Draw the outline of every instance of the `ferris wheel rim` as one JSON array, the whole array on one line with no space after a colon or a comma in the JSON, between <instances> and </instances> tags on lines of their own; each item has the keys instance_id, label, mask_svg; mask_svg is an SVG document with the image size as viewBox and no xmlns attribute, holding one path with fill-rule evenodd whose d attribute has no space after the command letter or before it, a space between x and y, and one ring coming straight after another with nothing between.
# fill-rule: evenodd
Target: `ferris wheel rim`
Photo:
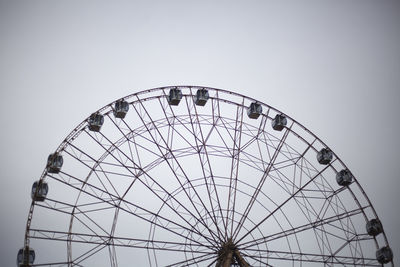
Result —
<instances>
[{"instance_id":1,"label":"ferris wheel rim","mask_svg":"<svg viewBox=\"0 0 400 267\"><path fill-rule=\"evenodd\" d=\"M145 90L122 97L106 105L94 112L95 113L99 113L110 114L113 109L113 105L120 100L134 100L129 102L130 105L142 101L147 101L153 97L143 98L140 97L149 93L160 91L162 94L154 97L165 97L165 91L173 88L177 88L184 89L182 88L190 89L190 94L186 94L183 96L189 96L193 97L191 90L200 89L204 89L216 92L217 94L220 92L224 94L236 96L250 101L258 103L278 113L285 115L292 123L297 125L325 147L329 148L326 144L307 128L297 121L288 115L269 105L253 98L240 94L226 90L203 86L196 86L179 85L175 86L167 86L154 88ZM85 119L73 129L61 143L54 152L61 153L86 127L89 117ZM360 190L376 218L378 218L376 211L367 195L363 189L357 178L354 176L354 182ZM29 241L28 232L30 228L30 220L32 219L35 203L35 201L32 201L29 213L28 218L25 236L25 245L29 245ZM348 169L346 165L337 155L333 150L331 150L334 154L336 160L347 169ZM39 180L42 181L46 178L47 174L46 168L45 168ZM385 242L388 246L388 240L383 228L382 234L385 240ZM354 197L356 202L357 198L354 192L349 187L348 189ZM225 101L229 103L230 99L219 99L218 97L217 101ZM365 214L363 209L361 209L366 219L367 215ZM359 207L362 208L361 204L357 203ZM232 102L230 104L238 104Z\"/></svg>"}]
</instances>

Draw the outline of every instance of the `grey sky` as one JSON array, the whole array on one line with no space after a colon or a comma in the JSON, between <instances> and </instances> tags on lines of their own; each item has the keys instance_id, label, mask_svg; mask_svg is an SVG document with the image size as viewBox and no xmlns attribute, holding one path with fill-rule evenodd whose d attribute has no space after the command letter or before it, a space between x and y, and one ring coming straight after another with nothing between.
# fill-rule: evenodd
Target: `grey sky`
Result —
<instances>
[{"instance_id":1,"label":"grey sky","mask_svg":"<svg viewBox=\"0 0 400 267\"><path fill-rule=\"evenodd\" d=\"M17 249L22 246L27 214L30 203L29 191L33 181L41 175L48 154L55 149L70 131L93 111L118 98L140 90L166 85L183 84L203 85L231 90L260 100L285 112L312 131L335 151L353 172L365 190L383 223L397 261L400 254L399 211L400 166L398 157L400 146L398 137L400 105L400 1L217 1L9 1L0 0L0 53L1 145L2 149L1 162L3 192L1 196L0 237L1 243L0 262L2 266L14 266Z\"/></svg>"}]
</instances>

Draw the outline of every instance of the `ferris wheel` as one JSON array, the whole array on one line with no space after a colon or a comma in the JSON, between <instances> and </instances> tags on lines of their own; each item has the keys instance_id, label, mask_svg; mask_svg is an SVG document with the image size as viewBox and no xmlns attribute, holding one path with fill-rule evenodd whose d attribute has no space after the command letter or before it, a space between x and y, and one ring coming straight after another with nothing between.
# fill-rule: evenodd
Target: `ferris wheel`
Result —
<instances>
[{"instance_id":1,"label":"ferris wheel","mask_svg":"<svg viewBox=\"0 0 400 267\"><path fill-rule=\"evenodd\" d=\"M225 90L196 86L169 86L142 91L117 100L93 113L73 130L55 151L51 151L41 178L33 183L31 195L32 201L27 222L24 245L17 253L17 266L214 266L218 267L239 266L379 266L386 264L393 266L393 254L390 248L381 222L368 198L353 174L329 147L302 125L284 113L255 99Z\"/></svg>"}]
</instances>

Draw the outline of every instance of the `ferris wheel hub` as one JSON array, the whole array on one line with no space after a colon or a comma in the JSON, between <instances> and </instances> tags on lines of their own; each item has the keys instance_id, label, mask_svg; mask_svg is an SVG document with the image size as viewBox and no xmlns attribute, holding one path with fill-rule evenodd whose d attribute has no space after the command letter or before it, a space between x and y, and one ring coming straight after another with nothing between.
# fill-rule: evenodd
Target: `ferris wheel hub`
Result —
<instances>
[{"instance_id":1,"label":"ferris wheel hub","mask_svg":"<svg viewBox=\"0 0 400 267\"><path fill-rule=\"evenodd\" d=\"M230 237L225 243L223 243L219 251L218 252L218 260L216 266L217 267L228 267L232 266L249 267L248 263L244 260L239 250Z\"/></svg>"}]
</instances>

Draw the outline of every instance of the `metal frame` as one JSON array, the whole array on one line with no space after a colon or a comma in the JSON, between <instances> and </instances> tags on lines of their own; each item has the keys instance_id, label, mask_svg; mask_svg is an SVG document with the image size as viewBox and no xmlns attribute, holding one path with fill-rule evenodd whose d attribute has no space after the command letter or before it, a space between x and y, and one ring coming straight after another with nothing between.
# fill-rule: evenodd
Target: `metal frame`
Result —
<instances>
[{"instance_id":1,"label":"metal frame","mask_svg":"<svg viewBox=\"0 0 400 267\"><path fill-rule=\"evenodd\" d=\"M151 266L316 266L324 265L381 266L374 256L377 249L389 245L384 231L376 237L366 234L365 224L378 216L354 175L352 183L344 187L336 184L335 173L347 168L335 153L330 164L322 165L316 160L317 151L327 146L311 132L289 116L257 100L225 90L198 86L169 86L142 91L123 98L129 105L129 111L124 119L114 118L113 107L117 100L94 112L104 115L104 124L99 132L89 131L87 118L70 133L55 151L64 156L64 165L59 173L48 173L45 168L40 179L49 183L49 194L43 202L32 201L27 222L24 246L37 248L37 261L33 266L126 266L128 261ZM246 114L247 107L254 102L261 104L263 112L257 120L249 119ZM271 123L276 114L283 114L287 119L287 125L281 133L272 129ZM210 97L204 107L195 105L194 98L198 89L207 89ZM169 90L179 88L184 95L178 106L168 105ZM54 243L54 250L62 243L63 251L52 252Z\"/></svg>"}]
</instances>

